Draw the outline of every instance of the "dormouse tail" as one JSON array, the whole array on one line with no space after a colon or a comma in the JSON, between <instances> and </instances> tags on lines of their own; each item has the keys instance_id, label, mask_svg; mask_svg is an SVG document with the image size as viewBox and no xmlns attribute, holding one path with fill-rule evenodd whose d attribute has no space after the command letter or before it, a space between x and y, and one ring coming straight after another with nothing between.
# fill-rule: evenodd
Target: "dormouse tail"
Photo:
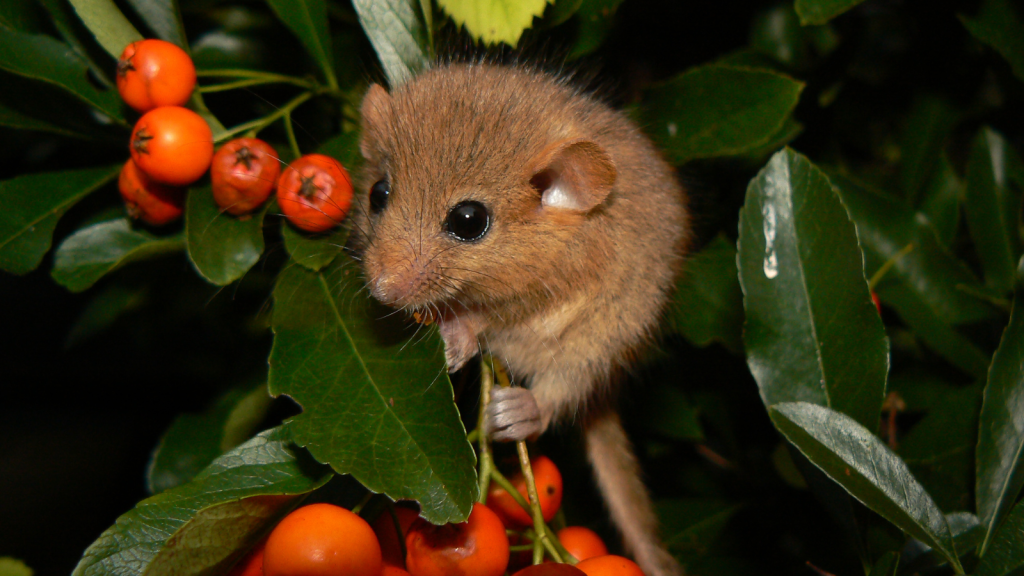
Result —
<instances>
[{"instance_id":1,"label":"dormouse tail","mask_svg":"<svg viewBox=\"0 0 1024 576\"><path fill-rule=\"evenodd\" d=\"M607 410L600 414L593 414L587 421L584 432L587 454L593 468L596 480L614 522L621 533L626 551L632 554L646 576L682 576L682 568L672 555L665 549L658 536L658 523L650 497L642 481L639 465L617 414L613 411Z\"/></svg>"}]
</instances>

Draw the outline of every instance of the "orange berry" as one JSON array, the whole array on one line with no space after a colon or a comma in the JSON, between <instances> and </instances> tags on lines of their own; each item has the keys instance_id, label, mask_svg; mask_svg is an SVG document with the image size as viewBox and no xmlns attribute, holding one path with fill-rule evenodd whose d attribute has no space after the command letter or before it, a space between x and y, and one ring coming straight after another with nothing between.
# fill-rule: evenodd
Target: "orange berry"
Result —
<instances>
[{"instance_id":1,"label":"orange berry","mask_svg":"<svg viewBox=\"0 0 1024 576\"><path fill-rule=\"evenodd\" d=\"M370 525L357 515L343 508L328 503L319 503L302 507L290 513L274 528L267 541L264 558L263 576L333 576L341 574L348 576L380 576L383 568L380 547Z\"/></svg>"},{"instance_id":2,"label":"orange berry","mask_svg":"<svg viewBox=\"0 0 1024 576\"><path fill-rule=\"evenodd\" d=\"M644 574L636 563L624 557L613 555L604 555L581 561L575 566L589 576L644 576Z\"/></svg>"},{"instance_id":3,"label":"orange berry","mask_svg":"<svg viewBox=\"0 0 1024 576\"><path fill-rule=\"evenodd\" d=\"M556 465L544 455L530 460L538 493L538 497L543 517L546 522L552 519L560 507L563 490L562 477ZM519 505L506 490L493 482L488 494L487 505L499 515L509 528L518 528L531 526L533 522L530 514ZM529 502L525 478L519 473L509 479L522 497Z\"/></svg>"},{"instance_id":4,"label":"orange berry","mask_svg":"<svg viewBox=\"0 0 1024 576\"><path fill-rule=\"evenodd\" d=\"M505 572L509 557L509 545L502 522L490 509L478 503L474 503L472 512L465 523L435 526L420 518L412 524L406 537L407 556L406 565L411 576L501 576Z\"/></svg>"},{"instance_id":5,"label":"orange berry","mask_svg":"<svg viewBox=\"0 0 1024 576\"><path fill-rule=\"evenodd\" d=\"M159 39L147 39L130 43L121 54L118 64L116 83L122 99L131 107L140 112L145 112L161 106L179 106L185 104L190 98L196 83L196 72L193 62L186 52L174 44Z\"/></svg>"},{"instance_id":6,"label":"orange berry","mask_svg":"<svg viewBox=\"0 0 1024 576\"><path fill-rule=\"evenodd\" d=\"M564 548L578 560L582 561L594 557L608 555L608 550L602 539L593 531L585 527L571 526L563 529L558 532L557 536Z\"/></svg>"}]
</instances>

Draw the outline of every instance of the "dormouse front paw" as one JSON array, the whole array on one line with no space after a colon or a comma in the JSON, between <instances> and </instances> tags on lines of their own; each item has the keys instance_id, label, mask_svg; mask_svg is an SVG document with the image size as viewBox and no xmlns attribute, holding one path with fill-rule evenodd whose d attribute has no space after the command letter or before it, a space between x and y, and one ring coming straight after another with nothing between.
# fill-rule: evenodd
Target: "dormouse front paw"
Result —
<instances>
[{"instance_id":1,"label":"dormouse front paw","mask_svg":"<svg viewBox=\"0 0 1024 576\"><path fill-rule=\"evenodd\" d=\"M443 318L438 321L439 332L445 344L445 355L449 373L454 372L460 369L480 351L477 339L477 332L473 327L473 323L455 318Z\"/></svg>"},{"instance_id":2,"label":"dormouse front paw","mask_svg":"<svg viewBox=\"0 0 1024 576\"><path fill-rule=\"evenodd\" d=\"M486 412L484 425L485 431L494 441L516 441L539 435L544 428L540 410L535 398L529 389L517 387L500 388L495 387L492 392L492 398Z\"/></svg>"}]
</instances>

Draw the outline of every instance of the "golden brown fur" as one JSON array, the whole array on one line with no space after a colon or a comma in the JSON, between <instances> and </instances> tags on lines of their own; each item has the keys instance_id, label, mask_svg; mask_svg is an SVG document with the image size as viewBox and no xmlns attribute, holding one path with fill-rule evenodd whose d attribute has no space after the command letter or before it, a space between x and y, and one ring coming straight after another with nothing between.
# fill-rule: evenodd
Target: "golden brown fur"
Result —
<instances>
[{"instance_id":1,"label":"golden brown fur","mask_svg":"<svg viewBox=\"0 0 1024 576\"><path fill-rule=\"evenodd\" d=\"M375 85L364 99L362 152L368 161L357 183L355 230L371 292L385 303L412 311L430 312L438 319L450 367L457 368L482 348L506 363L513 374L525 379L540 411L540 432L552 421L571 419L590 404L598 407L635 351L650 340L672 290L688 239L689 221L683 194L669 167L639 130L622 114L552 77L522 68L473 64L444 66L426 72L390 93ZM666 576L679 569L658 543L653 515L629 445L614 414L597 411L588 419L588 451L615 519L648 576ZM463 243L444 230L448 210L463 199L482 202L491 213L491 227L482 239ZM369 212L366 190L385 177L393 188L388 207L379 214Z\"/></svg>"}]
</instances>

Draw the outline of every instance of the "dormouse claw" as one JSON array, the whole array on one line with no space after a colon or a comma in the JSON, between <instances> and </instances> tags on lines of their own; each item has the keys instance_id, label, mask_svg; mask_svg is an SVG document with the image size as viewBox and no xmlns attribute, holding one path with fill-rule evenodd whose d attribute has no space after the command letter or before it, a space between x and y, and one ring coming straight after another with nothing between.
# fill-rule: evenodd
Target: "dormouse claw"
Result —
<instances>
[{"instance_id":1,"label":"dormouse claw","mask_svg":"<svg viewBox=\"0 0 1024 576\"><path fill-rule=\"evenodd\" d=\"M492 399L487 408L484 425L485 431L494 441L516 441L539 435L544 428L539 407L532 393L528 389L518 387L496 388L492 392Z\"/></svg>"}]
</instances>

